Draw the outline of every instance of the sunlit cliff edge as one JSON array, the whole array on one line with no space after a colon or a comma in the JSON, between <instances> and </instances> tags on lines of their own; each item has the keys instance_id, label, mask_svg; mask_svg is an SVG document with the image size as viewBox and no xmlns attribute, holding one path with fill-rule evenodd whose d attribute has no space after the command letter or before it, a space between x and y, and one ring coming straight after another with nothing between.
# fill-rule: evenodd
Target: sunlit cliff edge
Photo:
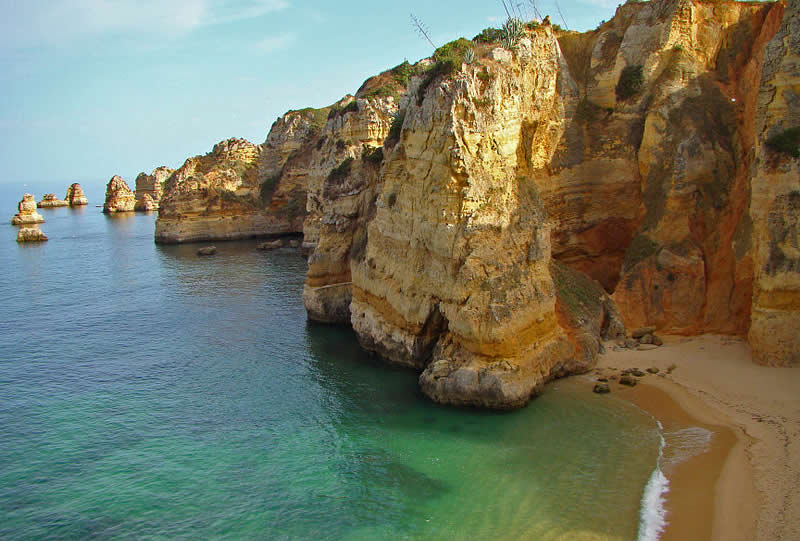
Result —
<instances>
[{"instance_id":1,"label":"sunlit cliff edge","mask_svg":"<svg viewBox=\"0 0 800 541\"><path fill-rule=\"evenodd\" d=\"M311 320L352 325L363 347L388 360L421 370L420 385L426 394L438 402L498 408L520 407L549 379L590 369L604 339L622 336L627 329L651 325L665 333L692 335L712 332L746 337L759 364L800 365L800 160L792 151L792 137L800 127L800 3L702 2L683 0L629 3L619 7L614 19L587 33L566 32L547 24L527 24L513 41L459 40L416 65L404 63L367 81L357 92L326 108L291 111L276 121L263 145L235 139L220 142L210 154L191 158L166 180L156 225L156 242L191 242L302 233L310 257L303 299Z\"/></svg>"}]
</instances>

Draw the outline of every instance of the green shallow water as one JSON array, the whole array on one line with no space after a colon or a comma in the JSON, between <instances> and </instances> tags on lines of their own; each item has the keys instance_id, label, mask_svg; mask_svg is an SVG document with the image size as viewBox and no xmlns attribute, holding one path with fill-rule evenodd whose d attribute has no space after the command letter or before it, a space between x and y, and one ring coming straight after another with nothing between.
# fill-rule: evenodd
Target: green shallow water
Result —
<instances>
[{"instance_id":1,"label":"green shallow water","mask_svg":"<svg viewBox=\"0 0 800 541\"><path fill-rule=\"evenodd\" d=\"M386 366L361 351L351 330L307 323L301 299L305 261L292 251L258 252L253 241L218 244L219 254L211 259L194 256L197 246L154 246L152 239L154 216L104 217L96 208L44 210L48 244L18 247L13 226L0 226L0 265L6 276L0 287L3 306L0 336L0 538L23 539L136 538L415 539L636 539L642 491L657 461L659 430L647 415L614 397L592 395L583 382L566 380L551 385L528 408L507 414L441 407L427 401L417 390L416 373Z\"/></svg>"}]
</instances>

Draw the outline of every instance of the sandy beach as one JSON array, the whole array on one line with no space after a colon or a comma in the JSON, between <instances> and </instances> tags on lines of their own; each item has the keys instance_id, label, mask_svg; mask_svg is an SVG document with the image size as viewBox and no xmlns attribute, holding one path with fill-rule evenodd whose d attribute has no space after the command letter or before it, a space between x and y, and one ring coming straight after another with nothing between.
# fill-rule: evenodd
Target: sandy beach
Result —
<instances>
[{"instance_id":1,"label":"sandy beach","mask_svg":"<svg viewBox=\"0 0 800 541\"><path fill-rule=\"evenodd\" d=\"M614 395L630 400L650 413L662 423L665 434L694 427L704 433L713 433L709 445L700 453L663 470L671 484L666 503L668 525L662 536L664 540L712 539L717 540L777 540L800 539L800 421L800 368L770 368L753 364L746 341L731 337L708 335L697 337L664 337L664 347L644 351L620 349L609 343L592 377L611 376L626 368L659 368L659 374L642 377L636 387L629 388L610 381ZM670 452L668 440L665 456Z\"/></svg>"}]
</instances>

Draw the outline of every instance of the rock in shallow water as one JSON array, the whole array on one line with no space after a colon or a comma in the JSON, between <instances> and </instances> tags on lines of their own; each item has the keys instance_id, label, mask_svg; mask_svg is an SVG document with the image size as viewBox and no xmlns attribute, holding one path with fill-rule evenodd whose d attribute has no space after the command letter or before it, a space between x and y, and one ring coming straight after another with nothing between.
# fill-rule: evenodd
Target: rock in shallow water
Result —
<instances>
[{"instance_id":1,"label":"rock in shallow water","mask_svg":"<svg viewBox=\"0 0 800 541\"><path fill-rule=\"evenodd\" d=\"M17 242L40 242L47 241L48 237L37 227L22 227L18 232L17 238Z\"/></svg>"},{"instance_id":2,"label":"rock in shallow water","mask_svg":"<svg viewBox=\"0 0 800 541\"><path fill-rule=\"evenodd\" d=\"M197 255L202 256L208 256L215 255L217 252L217 248L214 246L210 246L208 247L204 247L197 250Z\"/></svg>"},{"instance_id":3,"label":"rock in shallow water","mask_svg":"<svg viewBox=\"0 0 800 541\"><path fill-rule=\"evenodd\" d=\"M611 392L610 386L606 383L599 383L594 386L593 391L594 393L601 394L606 394Z\"/></svg>"}]
</instances>

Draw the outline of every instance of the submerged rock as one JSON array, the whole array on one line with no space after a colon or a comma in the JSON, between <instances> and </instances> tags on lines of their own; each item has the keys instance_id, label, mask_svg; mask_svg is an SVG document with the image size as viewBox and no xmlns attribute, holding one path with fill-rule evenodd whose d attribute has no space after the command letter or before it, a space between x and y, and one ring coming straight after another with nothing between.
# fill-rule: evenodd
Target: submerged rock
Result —
<instances>
[{"instance_id":1,"label":"submerged rock","mask_svg":"<svg viewBox=\"0 0 800 541\"><path fill-rule=\"evenodd\" d=\"M14 225L20 225L44 223L44 219L37 211L37 204L33 195L26 193L18 205L18 213L12 218L11 223Z\"/></svg>"},{"instance_id":2,"label":"submerged rock","mask_svg":"<svg viewBox=\"0 0 800 541\"><path fill-rule=\"evenodd\" d=\"M197 250L197 255L202 256L208 256L215 255L217 252L217 248L214 246L210 246L208 247L204 247Z\"/></svg>"},{"instance_id":3,"label":"submerged rock","mask_svg":"<svg viewBox=\"0 0 800 541\"><path fill-rule=\"evenodd\" d=\"M278 249L283 247L283 241L279 239L276 240L260 243L257 248L263 251L268 251Z\"/></svg>"}]
</instances>

